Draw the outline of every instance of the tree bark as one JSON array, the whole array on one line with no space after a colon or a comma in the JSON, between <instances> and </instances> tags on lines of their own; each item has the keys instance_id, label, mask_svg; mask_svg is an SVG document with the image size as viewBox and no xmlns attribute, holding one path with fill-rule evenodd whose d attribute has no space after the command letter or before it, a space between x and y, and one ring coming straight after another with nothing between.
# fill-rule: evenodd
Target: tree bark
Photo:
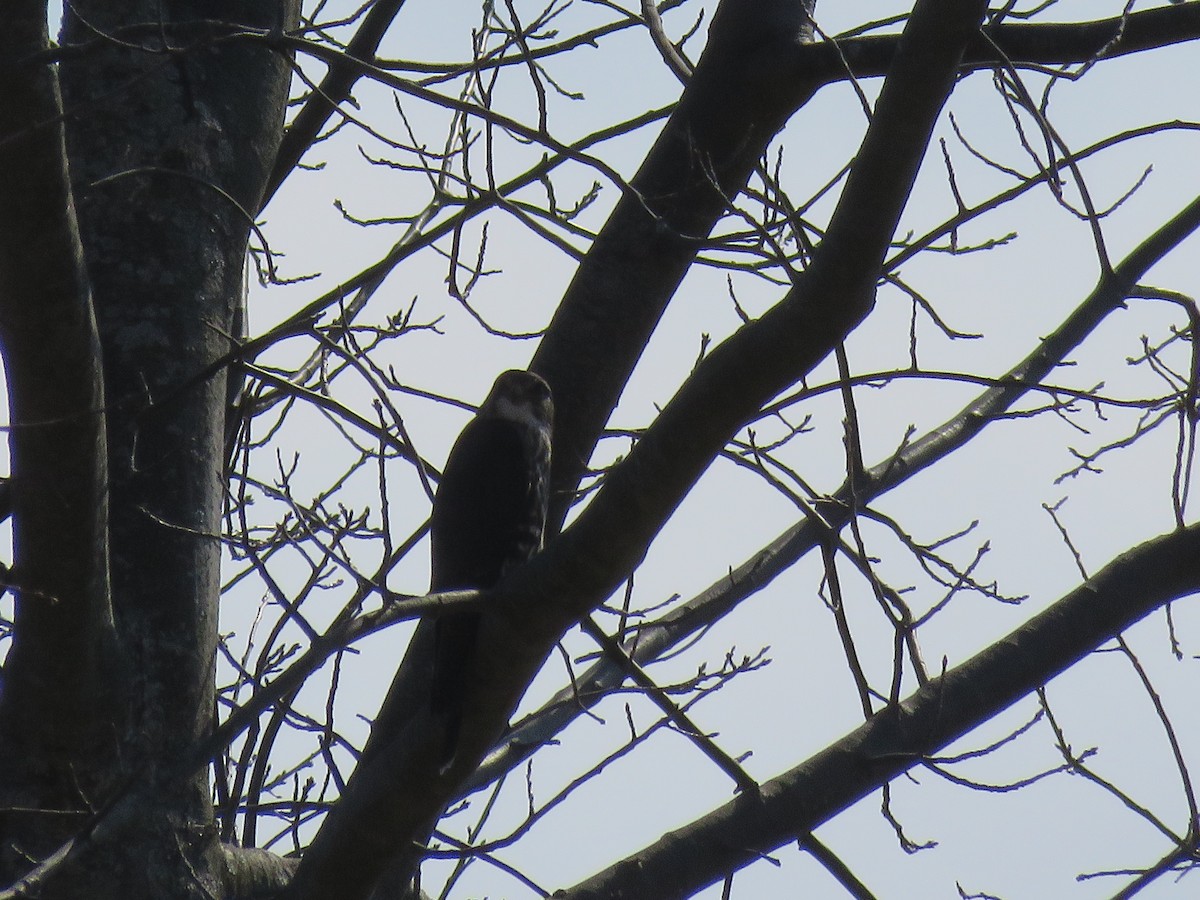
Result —
<instances>
[{"instance_id":1,"label":"tree bark","mask_svg":"<svg viewBox=\"0 0 1200 900\"><path fill-rule=\"evenodd\" d=\"M45 886L45 896L78 896L82 877L89 896L212 896L224 869L214 835L207 772L173 784L155 778L209 731L212 725L224 464L225 373L198 376L231 349L232 318L241 299L246 240L280 141L291 66L260 42L214 39L202 21L216 19L262 29L285 27L298 16L298 3L110 3L86 0L69 5L64 22L61 76L70 185L52 63L45 54L15 82L20 89L4 102L3 136L29 130L3 145L7 173L28 181L4 198L3 272L4 346L17 424L13 445L18 536L15 577L23 590L5 682L2 742L20 739L21 759L44 761L40 782L57 779L70 787L26 805L59 808L61 813L8 823L4 841L36 859L78 828L78 812L96 808L130 779L144 779L160 788L123 841L102 841L104 856ZM64 753L45 733L73 720L99 692L109 700L104 719L107 755L68 742ZM45 46L46 6L22 0L18 27L4 29L6 61ZM50 724L22 731L33 710ZM57 557L50 566L38 542L51 543ZM38 298L26 286L41 282Z\"/></svg>"},{"instance_id":2,"label":"tree bark","mask_svg":"<svg viewBox=\"0 0 1200 900\"><path fill-rule=\"evenodd\" d=\"M9 438L15 567L0 578L16 594L13 643L5 663L0 712L0 877L26 864L13 835L41 830L45 841L31 841L22 848L26 853L53 847L78 824L68 812L38 816L33 810L79 810L82 792L89 794L102 785L115 748L113 729L114 633L108 581L105 415L100 346L70 186L56 70L35 57L48 49L45 3L21 0L8 5L0 42L4 89L0 94L0 330L12 422Z\"/></svg>"}]
</instances>

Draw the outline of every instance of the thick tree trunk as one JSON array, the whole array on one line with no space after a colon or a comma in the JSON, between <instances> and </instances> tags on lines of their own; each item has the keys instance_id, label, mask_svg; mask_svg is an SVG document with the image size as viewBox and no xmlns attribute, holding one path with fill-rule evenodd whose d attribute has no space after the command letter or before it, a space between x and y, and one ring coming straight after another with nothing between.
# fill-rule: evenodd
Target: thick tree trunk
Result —
<instances>
[{"instance_id":1,"label":"thick tree trunk","mask_svg":"<svg viewBox=\"0 0 1200 900\"><path fill-rule=\"evenodd\" d=\"M258 29L286 28L297 19L298 2L121 3L87 0L69 5L62 32L66 52L60 65L70 177L103 364L103 399L88 403L107 427L92 447L103 467L107 443L108 549L112 592L87 606L93 634L107 609L119 672L91 667L115 696L109 718L110 754L56 760L51 777L79 781L73 793L46 794L40 801L84 812L131 782L157 784L157 797L132 833L107 846L90 870L87 896L220 896L224 859L215 841L208 777L203 771L186 784L162 783L159 775L210 729L213 713L224 459L225 371L205 372L231 350L234 315L241 301L247 235L280 143L291 63L254 38L228 38L229 28L191 23L227 22ZM57 829L38 816L8 828L3 840L38 859L87 818L59 815ZM57 659L65 653L45 632L24 627L19 615L12 659ZM100 532L82 547L59 538L62 559L71 566L106 549ZM18 336L6 350L23 349L51 358L60 351ZM46 896L80 896L68 878L48 882ZM5 684L5 708L22 706L24 684ZM46 199L50 215L62 217L62 192ZM33 758L43 749L24 742L23 753ZM23 478L21 456L14 452L17 483ZM104 566L92 562L93 577L103 581ZM18 532L29 523L18 503ZM27 561L19 545L17 569ZM94 508L104 514L103 493ZM23 374L10 366L10 380Z\"/></svg>"},{"instance_id":2,"label":"thick tree trunk","mask_svg":"<svg viewBox=\"0 0 1200 900\"><path fill-rule=\"evenodd\" d=\"M44 843L11 839L33 826L52 845L79 825L70 815L35 816L33 810L78 809L81 794L91 795L104 781L105 760L112 757L114 634L107 573L104 404L99 342L70 188L55 69L34 59L49 47L44 2L21 0L8 5L0 39L0 63L5 69L0 107L0 332L13 428L7 430L13 478L5 485L14 518L13 539L17 563L1 580L16 594L14 628L19 635L5 659L0 719L0 873L11 873Z\"/></svg>"}]
</instances>

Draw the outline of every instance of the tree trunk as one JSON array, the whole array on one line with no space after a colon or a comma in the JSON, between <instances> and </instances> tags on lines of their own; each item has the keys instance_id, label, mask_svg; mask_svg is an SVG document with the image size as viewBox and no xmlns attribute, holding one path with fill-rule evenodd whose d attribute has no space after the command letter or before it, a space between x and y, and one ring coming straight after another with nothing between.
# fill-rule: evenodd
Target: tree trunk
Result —
<instances>
[{"instance_id":1,"label":"tree trunk","mask_svg":"<svg viewBox=\"0 0 1200 900\"><path fill-rule=\"evenodd\" d=\"M224 474L225 368L214 364L233 349L234 319L242 303L247 237L280 141L291 63L254 36L230 37L229 22L245 31L279 29L297 21L298 2L170 4L149 0L118 4L86 0L71 5L64 20L61 77L69 173L103 365L103 417L107 458L107 555L112 592L87 606L98 622L110 603L116 663L91 669L114 695L108 723L109 752L65 758L56 752L42 777L60 784L21 801L79 811L94 808L129 784L155 783L158 797L131 834L124 834L87 865L87 896L221 896L222 856L216 842L207 772L173 785L158 777L212 727ZM3 843L37 860L78 828L79 816L28 816L9 825ZM61 659L64 651L52 633L18 628L11 658ZM67 565L106 549L100 532L89 547L59 542L60 554ZM82 896L73 876L47 883L46 896ZM26 687L6 683L5 709L21 708ZM22 397L21 370L10 368L10 391ZM23 758L37 760L45 749L23 741ZM43 341L17 343L52 358ZM50 215L63 216L63 203L47 197ZM17 616L25 615L33 595L22 595ZM53 79L45 61L38 77ZM17 570L26 564L19 546Z\"/></svg>"}]
</instances>

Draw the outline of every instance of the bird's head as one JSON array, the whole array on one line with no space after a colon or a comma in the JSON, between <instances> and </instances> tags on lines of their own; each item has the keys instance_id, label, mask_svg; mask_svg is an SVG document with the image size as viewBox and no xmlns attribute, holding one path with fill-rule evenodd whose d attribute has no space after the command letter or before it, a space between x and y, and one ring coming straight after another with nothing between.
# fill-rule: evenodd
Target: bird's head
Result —
<instances>
[{"instance_id":1,"label":"bird's head","mask_svg":"<svg viewBox=\"0 0 1200 900\"><path fill-rule=\"evenodd\" d=\"M553 406L549 385L539 376L526 370L508 370L498 377L480 410L480 414L519 423L532 428L549 429L553 419Z\"/></svg>"}]
</instances>

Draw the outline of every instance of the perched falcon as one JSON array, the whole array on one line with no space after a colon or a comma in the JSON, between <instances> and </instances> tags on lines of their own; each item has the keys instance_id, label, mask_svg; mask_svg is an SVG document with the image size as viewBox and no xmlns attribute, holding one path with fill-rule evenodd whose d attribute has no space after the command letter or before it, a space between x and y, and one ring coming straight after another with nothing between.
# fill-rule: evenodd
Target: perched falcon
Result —
<instances>
[{"instance_id":1,"label":"perched falcon","mask_svg":"<svg viewBox=\"0 0 1200 900\"><path fill-rule=\"evenodd\" d=\"M501 373L475 417L463 430L450 452L434 501L431 528L432 560L431 591L493 587L509 569L529 559L541 548L547 511L553 405L547 382L532 372L513 370ZM481 613L468 612L442 616L436 621L431 706L434 719L445 721L444 768L454 761L464 696L470 677Z\"/></svg>"}]
</instances>

